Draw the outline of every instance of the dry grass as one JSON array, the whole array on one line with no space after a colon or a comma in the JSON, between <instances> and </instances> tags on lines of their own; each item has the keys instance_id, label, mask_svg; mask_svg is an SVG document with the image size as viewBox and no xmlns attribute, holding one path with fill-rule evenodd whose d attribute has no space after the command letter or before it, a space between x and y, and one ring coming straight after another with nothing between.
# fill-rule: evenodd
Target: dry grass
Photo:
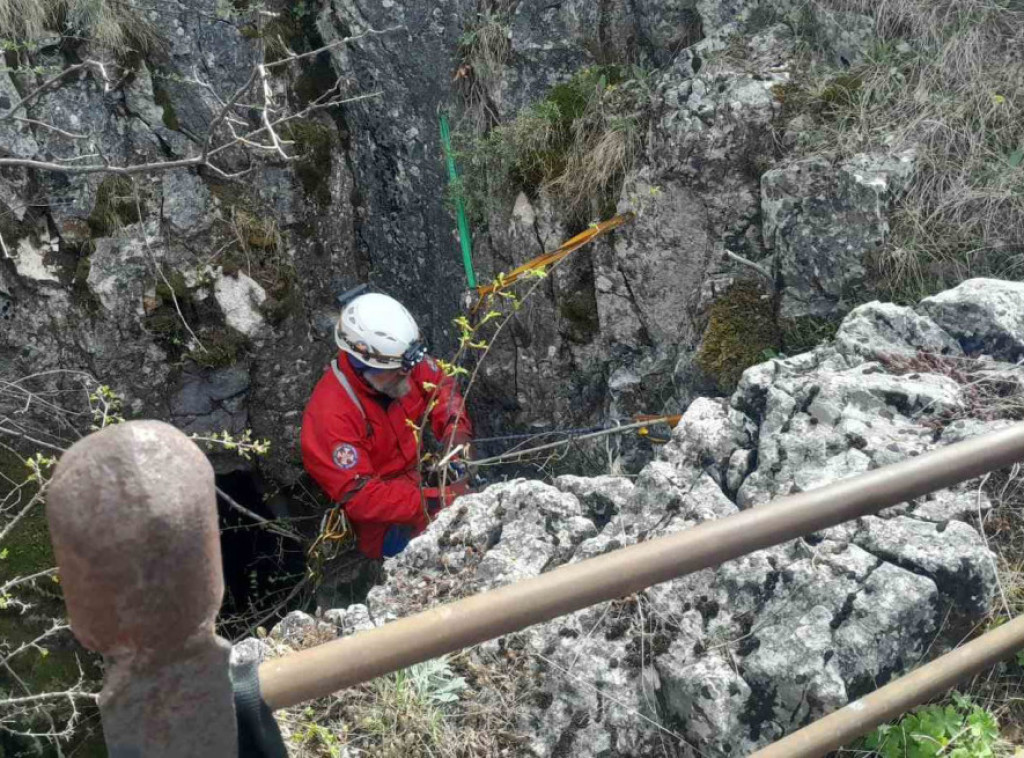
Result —
<instances>
[{"instance_id":1,"label":"dry grass","mask_svg":"<svg viewBox=\"0 0 1024 758\"><path fill-rule=\"evenodd\" d=\"M945 356L921 351L915 357L889 356L880 360L889 372L896 375L934 374L947 377L959 385L960 393L958 407L937 409L928 407L920 411L919 423L939 431L957 420L970 419L982 421L1019 420L1024 419L1024 366L966 357Z\"/></svg>"},{"instance_id":2,"label":"dry grass","mask_svg":"<svg viewBox=\"0 0 1024 758\"><path fill-rule=\"evenodd\" d=\"M915 149L919 167L894 216L891 243L877 263L894 296L908 301L946 287L969 276L987 275L1018 277L1024 272L1024 2L1016 0L814 0L813 6L866 13L875 19L877 40L864 63L844 72L818 65L808 69L810 100L828 101L803 147L812 151L828 150L842 156L864 151ZM848 85L845 98L836 98L835 81L841 77Z\"/></svg>"},{"instance_id":3,"label":"dry grass","mask_svg":"<svg viewBox=\"0 0 1024 758\"><path fill-rule=\"evenodd\" d=\"M990 549L995 553L1000 587L990 626L996 626L1024 613L1024 478L1021 465L997 472L983 478L978 490L988 494L992 509L978 517ZM995 715L1002 726L1002 737L1016 744L1024 744L1024 660L1019 656L977 675L965 688L977 702Z\"/></svg>"},{"instance_id":4,"label":"dry grass","mask_svg":"<svg viewBox=\"0 0 1024 758\"><path fill-rule=\"evenodd\" d=\"M499 85L504 67L510 52L509 25L506 19L507 9L500 7L494 10L481 14L475 24L460 37L458 51L461 63L455 74L456 85L464 102L467 115L475 131L483 132L497 123L500 115L492 97L493 90Z\"/></svg>"},{"instance_id":5,"label":"dry grass","mask_svg":"<svg viewBox=\"0 0 1024 758\"><path fill-rule=\"evenodd\" d=\"M460 133L466 181L462 191L472 211L486 210L523 190L531 197L543 192L553 199L572 222L583 224L610 211L621 189L622 181L642 151L650 100L648 74L637 67L612 65L583 68L568 81L554 86L543 99L523 109L513 120L493 127L483 138Z\"/></svg>"},{"instance_id":6,"label":"dry grass","mask_svg":"<svg viewBox=\"0 0 1024 758\"><path fill-rule=\"evenodd\" d=\"M156 31L134 0L0 0L0 36L16 43L23 43L56 32L66 39L81 39L119 56L131 51L145 53L160 43Z\"/></svg>"}]
</instances>

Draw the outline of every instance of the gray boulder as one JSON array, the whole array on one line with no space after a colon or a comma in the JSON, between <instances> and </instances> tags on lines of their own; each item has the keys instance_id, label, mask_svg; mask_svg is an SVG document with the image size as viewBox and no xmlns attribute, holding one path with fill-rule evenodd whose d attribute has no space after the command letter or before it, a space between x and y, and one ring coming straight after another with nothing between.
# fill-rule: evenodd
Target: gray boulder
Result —
<instances>
[{"instance_id":1,"label":"gray boulder","mask_svg":"<svg viewBox=\"0 0 1024 758\"><path fill-rule=\"evenodd\" d=\"M972 355L985 354L999 360L1018 362L1024 355L1024 283L989 279L970 279L954 288L925 299L920 304L919 309L955 338L965 352Z\"/></svg>"},{"instance_id":2,"label":"gray boulder","mask_svg":"<svg viewBox=\"0 0 1024 758\"><path fill-rule=\"evenodd\" d=\"M896 158L859 155L835 167L824 157L807 158L764 174L761 185L765 245L775 252L783 287L782 315L792 318L803 316L827 316L849 299L855 290L864 284L866 256L880 249L888 232L887 209L913 170L913 155L909 153Z\"/></svg>"}]
</instances>

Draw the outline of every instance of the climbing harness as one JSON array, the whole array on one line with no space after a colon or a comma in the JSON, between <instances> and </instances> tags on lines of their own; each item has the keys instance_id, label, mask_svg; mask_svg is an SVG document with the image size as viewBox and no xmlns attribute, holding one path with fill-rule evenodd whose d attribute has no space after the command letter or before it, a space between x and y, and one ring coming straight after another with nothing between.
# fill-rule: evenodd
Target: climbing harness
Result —
<instances>
[{"instance_id":1,"label":"climbing harness","mask_svg":"<svg viewBox=\"0 0 1024 758\"><path fill-rule=\"evenodd\" d=\"M441 112L439 116L441 140L446 161L449 180L449 184L453 192L456 208L459 238L468 287L472 290L477 287L476 279L472 262L472 245L469 225L466 213L463 195L459 188L459 180L451 142L449 122L446 113Z\"/></svg>"},{"instance_id":2,"label":"climbing harness","mask_svg":"<svg viewBox=\"0 0 1024 758\"><path fill-rule=\"evenodd\" d=\"M317 551L321 550L326 560L331 560L356 537L349 521L342 507L336 506L325 513L321 521L319 534L307 553L307 557L312 558Z\"/></svg>"},{"instance_id":3,"label":"climbing harness","mask_svg":"<svg viewBox=\"0 0 1024 758\"><path fill-rule=\"evenodd\" d=\"M492 294L500 288L513 283L530 272L543 269L560 261L571 253L609 231L635 219L635 213L629 212L612 217L607 220L596 224L565 242L558 248L551 252L545 253L523 264L507 274L501 275L496 282L477 288L479 301L473 310L476 310L487 296Z\"/></svg>"},{"instance_id":4,"label":"climbing harness","mask_svg":"<svg viewBox=\"0 0 1024 758\"><path fill-rule=\"evenodd\" d=\"M341 505L329 509L322 518L319 533L307 552L307 579L320 581L324 575L324 566L352 548L355 543L356 535Z\"/></svg>"}]
</instances>

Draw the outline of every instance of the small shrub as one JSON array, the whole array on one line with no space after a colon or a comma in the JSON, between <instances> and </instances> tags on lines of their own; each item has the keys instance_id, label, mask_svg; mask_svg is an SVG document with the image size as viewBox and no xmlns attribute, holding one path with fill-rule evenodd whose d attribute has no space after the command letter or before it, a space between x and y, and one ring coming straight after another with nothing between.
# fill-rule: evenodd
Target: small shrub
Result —
<instances>
[{"instance_id":1,"label":"small shrub","mask_svg":"<svg viewBox=\"0 0 1024 758\"><path fill-rule=\"evenodd\" d=\"M645 72L635 67L609 65L584 68L566 82L553 86L544 99L523 109L512 121L496 126L482 139L459 134L466 177L463 187L468 206L478 212L489 207L488 198L511 195L524 191L531 196L543 191L553 196L576 221L586 223L593 203L606 207L613 204L625 175L632 166L642 146L649 97Z\"/></svg>"},{"instance_id":2,"label":"small shrub","mask_svg":"<svg viewBox=\"0 0 1024 758\"><path fill-rule=\"evenodd\" d=\"M991 758L1005 754L999 735L999 725L995 716L965 696L953 692L952 703L926 706L904 716L896 724L880 726L863 740L858 747L882 758L931 758L942 755L951 758Z\"/></svg>"},{"instance_id":3,"label":"small shrub","mask_svg":"<svg viewBox=\"0 0 1024 758\"><path fill-rule=\"evenodd\" d=\"M505 14L489 12L480 15L474 24L463 33L458 42L458 55L460 62L455 77L456 86L476 130L485 131L497 122L498 114L491 100L490 91L499 81L510 51L509 35L510 29Z\"/></svg>"}]
</instances>

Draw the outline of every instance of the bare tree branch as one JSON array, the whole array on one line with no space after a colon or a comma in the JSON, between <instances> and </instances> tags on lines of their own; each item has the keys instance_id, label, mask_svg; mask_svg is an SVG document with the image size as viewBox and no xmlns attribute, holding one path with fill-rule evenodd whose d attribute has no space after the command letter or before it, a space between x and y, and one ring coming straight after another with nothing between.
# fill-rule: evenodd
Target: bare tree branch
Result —
<instances>
[{"instance_id":1,"label":"bare tree branch","mask_svg":"<svg viewBox=\"0 0 1024 758\"><path fill-rule=\"evenodd\" d=\"M68 75L89 67L92 63L88 61L82 63L73 65L66 68L56 75L47 80L41 85L26 95L20 100L10 107L6 113L0 116L0 122L11 120L16 112L27 105L54 85L60 82Z\"/></svg>"},{"instance_id":2,"label":"bare tree branch","mask_svg":"<svg viewBox=\"0 0 1024 758\"><path fill-rule=\"evenodd\" d=\"M774 278L769 271L760 265L725 248L725 255L732 260L751 268L765 278L774 285Z\"/></svg>"},{"instance_id":3,"label":"bare tree branch","mask_svg":"<svg viewBox=\"0 0 1024 758\"><path fill-rule=\"evenodd\" d=\"M13 120L20 123L24 123L42 128L53 132L70 139L76 140L87 139L89 135L76 134L59 128L50 124L33 119L15 116Z\"/></svg>"},{"instance_id":4,"label":"bare tree branch","mask_svg":"<svg viewBox=\"0 0 1024 758\"><path fill-rule=\"evenodd\" d=\"M29 583L37 579L45 577L53 576L57 574L57 568L51 568L22 577L17 577L0 586L0 596L6 595L9 590L21 585Z\"/></svg>"},{"instance_id":5,"label":"bare tree branch","mask_svg":"<svg viewBox=\"0 0 1024 758\"><path fill-rule=\"evenodd\" d=\"M18 706L26 704L43 702L69 698L75 698L96 701L98 696L96 693L69 690L67 691L46 693L15 698L9 698L0 700L0 706Z\"/></svg>"}]
</instances>

